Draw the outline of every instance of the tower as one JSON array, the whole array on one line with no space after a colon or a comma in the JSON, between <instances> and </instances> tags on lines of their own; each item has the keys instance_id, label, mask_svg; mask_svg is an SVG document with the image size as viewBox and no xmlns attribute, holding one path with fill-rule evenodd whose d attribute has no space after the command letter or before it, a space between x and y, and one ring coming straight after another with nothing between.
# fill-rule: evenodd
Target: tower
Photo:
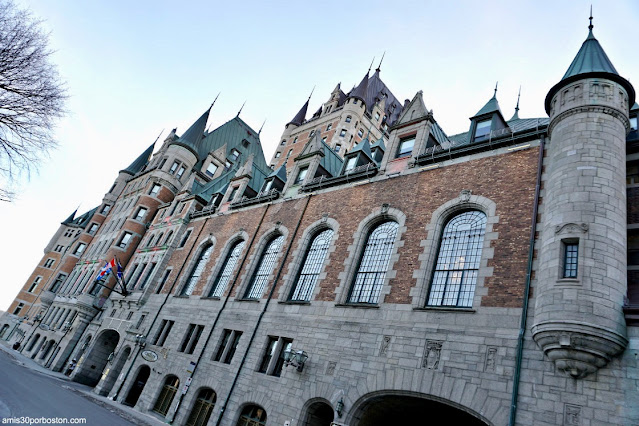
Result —
<instances>
[{"instance_id":1,"label":"tower","mask_svg":"<svg viewBox=\"0 0 639 426\"><path fill-rule=\"evenodd\" d=\"M619 75L593 34L592 17L588 36L561 81L551 88L544 104L550 117L542 209L542 229L538 257L535 320L532 328L533 338L558 369L575 378L581 378L603 367L627 346L626 328L622 308L627 285L626 230L625 140L629 125L628 113L636 98L632 84Z\"/></svg>"}]
</instances>

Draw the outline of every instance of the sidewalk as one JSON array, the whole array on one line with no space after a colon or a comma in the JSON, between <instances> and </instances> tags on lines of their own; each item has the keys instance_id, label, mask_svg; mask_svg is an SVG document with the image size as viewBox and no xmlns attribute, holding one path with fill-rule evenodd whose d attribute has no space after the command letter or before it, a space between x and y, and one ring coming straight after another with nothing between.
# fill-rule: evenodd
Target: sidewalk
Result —
<instances>
[{"instance_id":1,"label":"sidewalk","mask_svg":"<svg viewBox=\"0 0 639 426\"><path fill-rule=\"evenodd\" d=\"M104 396L100 396L92 392L92 388L72 381L61 372L55 372L40 365L30 358L11 348L6 341L0 339L0 351L4 352L14 359L15 363L38 373L43 374L67 383L61 385L62 387L90 400L96 404L103 407L116 414L135 425L150 426L159 426L167 424L148 414L143 413L114 401Z\"/></svg>"}]
</instances>

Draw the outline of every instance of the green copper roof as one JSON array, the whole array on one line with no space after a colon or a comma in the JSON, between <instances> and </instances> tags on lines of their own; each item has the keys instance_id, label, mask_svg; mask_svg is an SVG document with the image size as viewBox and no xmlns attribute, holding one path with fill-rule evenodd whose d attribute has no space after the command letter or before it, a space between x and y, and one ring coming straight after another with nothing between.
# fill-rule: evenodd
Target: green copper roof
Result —
<instances>
[{"instance_id":1,"label":"green copper roof","mask_svg":"<svg viewBox=\"0 0 639 426\"><path fill-rule=\"evenodd\" d=\"M498 111L501 112L499 106L496 96L495 94L475 115L474 117L475 117L479 116Z\"/></svg>"},{"instance_id":2,"label":"green copper roof","mask_svg":"<svg viewBox=\"0 0 639 426\"><path fill-rule=\"evenodd\" d=\"M153 152L154 147L155 143L153 143L125 169L121 170L121 172L125 172L134 175L141 171L147 164Z\"/></svg>"},{"instance_id":3,"label":"green copper roof","mask_svg":"<svg viewBox=\"0 0 639 426\"><path fill-rule=\"evenodd\" d=\"M186 132L173 143L184 146L192 150L197 156L199 153L199 146L205 130L209 115L210 107L189 127ZM199 157L199 161L203 158Z\"/></svg>"},{"instance_id":4,"label":"green copper roof","mask_svg":"<svg viewBox=\"0 0 639 426\"><path fill-rule=\"evenodd\" d=\"M62 222L62 224L71 224L73 221L75 217L76 212L77 214L77 208L69 217Z\"/></svg>"},{"instance_id":5,"label":"green copper roof","mask_svg":"<svg viewBox=\"0 0 639 426\"><path fill-rule=\"evenodd\" d=\"M632 106L630 110L633 111L637 110L639 109L639 105L636 101L633 106Z\"/></svg>"},{"instance_id":6,"label":"green copper roof","mask_svg":"<svg viewBox=\"0 0 639 426\"><path fill-rule=\"evenodd\" d=\"M265 180L269 173L260 168L254 161L252 165L252 170L251 177L249 181L248 186L256 192L259 192L263 185ZM270 171L270 167L266 169Z\"/></svg>"},{"instance_id":7,"label":"green copper roof","mask_svg":"<svg viewBox=\"0 0 639 426\"><path fill-rule=\"evenodd\" d=\"M238 167L234 166L217 178L203 185L194 180L192 191L193 195L196 195L204 199L209 203L214 195L219 193L224 194L228 186L231 179L233 178Z\"/></svg>"},{"instance_id":8,"label":"green copper roof","mask_svg":"<svg viewBox=\"0 0 639 426\"><path fill-rule=\"evenodd\" d=\"M372 149L379 147L382 151L386 152L386 148L382 137L380 137L376 142L371 145L371 149Z\"/></svg>"},{"instance_id":9,"label":"green copper roof","mask_svg":"<svg viewBox=\"0 0 639 426\"><path fill-rule=\"evenodd\" d=\"M267 177L267 178L276 177L285 183L287 180L286 165L287 167L287 160L285 160L285 161L278 169L271 172Z\"/></svg>"},{"instance_id":10,"label":"green copper roof","mask_svg":"<svg viewBox=\"0 0 639 426\"><path fill-rule=\"evenodd\" d=\"M594 72L603 72L618 75L618 73L601 46L593 34L592 29L590 29L587 39L583 43L579 51L563 77L562 80L580 74L584 74Z\"/></svg>"},{"instance_id":11,"label":"green copper roof","mask_svg":"<svg viewBox=\"0 0 639 426\"><path fill-rule=\"evenodd\" d=\"M365 138L359 143L355 146L351 152L349 152L348 156L352 156L357 153L361 152L368 157L368 159L372 161L373 156L372 155L369 141L368 136Z\"/></svg>"},{"instance_id":12,"label":"green copper roof","mask_svg":"<svg viewBox=\"0 0 639 426\"><path fill-rule=\"evenodd\" d=\"M322 148L324 153L320 160L320 166L324 168L332 176L337 176L341 169L343 164L343 160L338 154L334 152L332 148L323 141L321 141Z\"/></svg>"}]
</instances>

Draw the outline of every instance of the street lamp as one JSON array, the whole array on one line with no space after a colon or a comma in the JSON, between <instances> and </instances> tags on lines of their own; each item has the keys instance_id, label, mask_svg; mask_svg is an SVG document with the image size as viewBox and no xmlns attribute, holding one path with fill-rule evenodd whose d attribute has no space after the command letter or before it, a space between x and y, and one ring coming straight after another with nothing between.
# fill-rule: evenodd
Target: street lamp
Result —
<instances>
[{"instance_id":1,"label":"street lamp","mask_svg":"<svg viewBox=\"0 0 639 426\"><path fill-rule=\"evenodd\" d=\"M292 347L284 352L283 356L286 366L292 365L292 366L296 367L297 371L300 372L302 371L305 363L308 358L308 354L304 351L295 351Z\"/></svg>"},{"instance_id":2,"label":"street lamp","mask_svg":"<svg viewBox=\"0 0 639 426\"><path fill-rule=\"evenodd\" d=\"M146 336L142 335L143 334L139 334L135 336L135 344L139 346L143 349L146 345Z\"/></svg>"}]
</instances>

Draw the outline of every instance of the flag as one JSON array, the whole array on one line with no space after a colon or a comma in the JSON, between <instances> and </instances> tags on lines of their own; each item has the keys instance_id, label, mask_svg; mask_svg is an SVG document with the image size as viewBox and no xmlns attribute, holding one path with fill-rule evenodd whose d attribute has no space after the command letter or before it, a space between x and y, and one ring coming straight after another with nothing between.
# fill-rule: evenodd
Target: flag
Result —
<instances>
[{"instance_id":1,"label":"flag","mask_svg":"<svg viewBox=\"0 0 639 426\"><path fill-rule=\"evenodd\" d=\"M115 258L110 261L110 262L106 263L104 267L100 269L96 278L96 281L99 281L110 273L115 265Z\"/></svg>"},{"instance_id":2,"label":"flag","mask_svg":"<svg viewBox=\"0 0 639 426\"><path fill-rule=\"evenodd\" d=\"M124 289L126 287L123 276L123 268L121 264L118 259L115 259L117 269L116 276L118 281Z\"/></svg>"}]
</instances>

